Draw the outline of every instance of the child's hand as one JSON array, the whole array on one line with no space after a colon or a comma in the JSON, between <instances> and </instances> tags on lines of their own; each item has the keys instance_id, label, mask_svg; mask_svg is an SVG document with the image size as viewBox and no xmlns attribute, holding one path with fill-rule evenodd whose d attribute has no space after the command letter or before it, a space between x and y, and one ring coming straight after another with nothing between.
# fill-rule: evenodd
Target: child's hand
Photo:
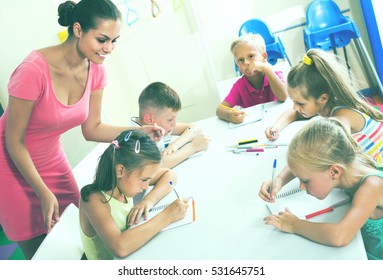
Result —
<instances>
[{"instance_id":1,"label":"child's hand","mask_svg":"<svg viewBox=\"0 0 383 280\"><path fill-rule=\"evenodd\" d=\"M167 207L166 207L164 211L169 218L171 223L175 222L184 218L186 214L187 210L189 206L188 201L188 199L184 198L179 198L176 200Z\"/></svg>"},{"instance_id":2,"label":"child's hand","mask_svg":"<svg viewBox=\"0 0 383 280\"><path fill-rule=\"evenodd\" d=\"M230 113L230 122L238 124L243 122L246 115L246 112L242 111L235 110L231 110Z\"/></svg>"},{"instance_id":3,"label":"child's hand","mask_svg":"<svg viewBox=\"0 0 383 280\"><path fill-rule=\"evenodd\" d=\"M278 229L284 232L290 233L294 233L294 226L296 222L300 220L297 216L290 212L288 208L287 209L286 207L285 212L281 212L277 215L271 215L264 218L264 220L265 224L272 225Z\"/></svg>"},{"instance_id":4,"label":"child's hand","mask_svg":"<svg viewBox=\"0 0 383 280\"><path fill-rule=\"evenodd\" d=\"M257 72L264 72L265 63L260 61L254 61L248 65L245 71L245 73L247 76L251 76L255 74Z\"/></svg>"},{"instance_id":5,"label":"child's hand","mask_svg":"<svg viewBox=\"0 0 383 280\"><path fill-rule=\"evenodd\" d=\"M167 155L178 151L179 149L178 145L172 144L173 143L169 144L162 152L162 155Z\"/></svg>"},{"instance_id":6,"label":"child's hand","mask_svg":"<svg viewBox=\"0 0 383 280\"><path fill-rule=\"evenodd\" d=\"M127 226L129 227L133 225L134 224L138 224L143 214L145 220L147 219L148 213L150 209L154 206L153 203L147 200L144 200L142 201L133 207L129 214L127 218Z\"/></svg>"},{"instance_id":7,"label":"child's hand","mask_svg":"<svg viewBox=\"0 0 383 280\"><path fill-rule=\"evenodd\" d=\"M278 176L275 179L274 177L273 183L271 197L270 196L270 189L271 181L269 180L263 182L260 189L259 194L259 195L264 201L269 202L275 202L275 197L277 193L281 190L282 186L282 182Z\"/></svg>"},{"instance_id":8,"label":"child's hand","mask_svg":"<svg viewBox=\"0 0 383 280\"><path fill-rule=\"evenodd\" d=\"M191 144L193 148L194 153L198 152L202 150L206 150L209 144L210 140L208 137L202 134L201 134L197 136L191 141Z\"/></svg>"},{"instance_id":9,"label":"child's hand","mask_svg":"<svg viewBox=\"0 0 383 280\"><path fill-rule=\"evenodd\" d=\"M266 128L265 133L266 136L268 140L273 141L277 140L278 139L280 134L279 135L279 130L275 127L268 127L270 128Z\"/></svg>"}]
</instances>

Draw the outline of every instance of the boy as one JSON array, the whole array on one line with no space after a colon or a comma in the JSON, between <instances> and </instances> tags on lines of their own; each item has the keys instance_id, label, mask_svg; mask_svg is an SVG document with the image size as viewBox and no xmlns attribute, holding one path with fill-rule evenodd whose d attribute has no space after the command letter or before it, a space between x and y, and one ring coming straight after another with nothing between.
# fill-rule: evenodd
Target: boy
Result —
<instances>
[{"instance_id":1,"label":"boy","mask_svg":"<svg viewBox=\"0 0 383 280\"><path fill-rule=\"evenodd\" d=\"M245 112L240 110L234 110L233 107L238 106L245 108L259 104L277 100L283 103L287 98L288 94L285 80L281 71L274 71L272 67L267 61L267 57L265 41L261 35L249 33L243 35L232 43L231 50L234 56L236 64L243 75L233 86L230 92L218 107L216 113L219 118L234 123L242 123L245 116Z\"/></svg>"},{"instance_id":2,"label":"boy","mask_svg":"<svg viewBox=\"0 0 383 280\"><path fill-rule=\"evenodd\" d=\"M178 94L169 86L161 82L155 82L148 85L142 92L139 97L139 117L131 117L132 123L140 126L149 124L161 126L165 131L165 135L157 144L163 156L163 167L172 168L188 158L194 154L207 148L210 140L204 135L203 135L198 127L185 123L176 123L177 114L181 107L181 102ZM179 136L172 142L172 135Z\"/></svg>"}]
</instances>

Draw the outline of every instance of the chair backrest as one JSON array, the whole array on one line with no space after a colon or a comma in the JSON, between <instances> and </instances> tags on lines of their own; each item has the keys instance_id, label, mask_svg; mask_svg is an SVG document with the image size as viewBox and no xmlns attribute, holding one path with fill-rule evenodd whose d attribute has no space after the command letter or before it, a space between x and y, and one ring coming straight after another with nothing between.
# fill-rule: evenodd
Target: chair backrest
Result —
<instances>
[{"instance_id":1,"label":"chair backrest","mask_svg":"<svg viewBox=\"0 0 383 280\"><path fill-rule=\"evenodd\" d=\"M349 44L351 39L359 38L360 34L354 21L343 15L336 3L331 0L315 0L311 2L306 11L306 18L307 26L303 31L305 45L306 49L315 48L320 48L324 50L328 50L333 49L335 53L336 48L344 47Z\"/></svg>"},{"instance_id":2,"label":"chair backrest","mask_svg":"<svg viewBox=\"0 0 383 280\"><path fill-rule=\"evenodd\" d=\"M80 234L79 209L74 204L70 204L63 212L58 223L53 227L51 231L46 237L32 258L32 260L80 260L84 252Z\"/></svg>"},{"instance_id":3,"label":"chair backrest","mask_svg":"<svg viewBox=\"0 0 383 280\"><path fill-rule=\"evenodd\" d=\"M239 36L249 33L260 34L263 38L265 42L266 46L266 51L268 55L268 61L271 65L275 65L280 57L282 60L287 58L284 47L279 37L275 36L271 31L267 25L263 20L256 18L252 18L254 19L250 19L243 23L239 30ZM239 71L237 66L235 65L236 72Z\"/></svg>"},{"instance_id":4,"label":"chair backrest","mask_svg":"<svg viewBox=\"0 0 383 280\"><path fill-rule=\"evenodd\" d=\"M264 21L261 20L256 18L252 18L254 19L250 19L243 23L239 30L239 36L244 35L242 34L252 33L256 34L257 33L261 35L265 41L266 46L267 45L272 44L276 42L276 38L275 37L272 33L269 28Z\"/></svg>"},{"instance_id":5,"label":"chair backrest","mask_svg":"<svg viewBox=\"0 0 383 280\"><path fill-rule=\"evenodd\" d=\"M330 0L313 0L309 5L306 11L307 26L310 30L314 31L319 30L330 27L336 26L343 23L347 22L347 18L342 14L339 8L336 3Z\"/></svg>"}]
</instances>

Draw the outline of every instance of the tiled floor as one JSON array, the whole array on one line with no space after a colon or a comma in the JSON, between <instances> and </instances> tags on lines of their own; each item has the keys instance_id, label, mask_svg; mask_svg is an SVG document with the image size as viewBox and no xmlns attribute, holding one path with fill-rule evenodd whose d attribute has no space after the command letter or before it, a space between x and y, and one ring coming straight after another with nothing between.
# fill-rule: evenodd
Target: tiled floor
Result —
<instances>
[{"instance_id":1,"label":"tiled floor","mask_svg":"<svg viewBox=\"0 0 383 280\"><path fill-rule=\"evenodd\" d=\"M21 250L16 243L13 242L8 240L5 235L0 225L0 260L23 260L25 259L23 254Z\"/></svg>"}]
</instances>

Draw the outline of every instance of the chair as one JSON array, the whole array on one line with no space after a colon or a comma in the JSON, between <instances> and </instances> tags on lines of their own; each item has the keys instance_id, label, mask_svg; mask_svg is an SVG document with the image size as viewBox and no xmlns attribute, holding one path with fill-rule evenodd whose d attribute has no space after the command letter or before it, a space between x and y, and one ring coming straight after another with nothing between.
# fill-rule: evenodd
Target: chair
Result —
<instances>
[{"instance_id":1,"label":"chair","mask_svg":"<svg viewBox=\"0 0 383 280\"><path fill-rule=\"evenodd\" d=\"M343 48L346 62L349 69L347 54L345 47L350 44L352 38L355 44L355 45L368 79L371 89L382 95L383 93L382 86L371 60L368 54L355 22L343 15L336 3L331 0L314 0L309 5L306 11L306 27L303 31L305 45L307 50L314 48L322 49L326 51L331 50L337 55L337 48Z\"/></svg>"},{"instance_id":2,"label":"chair","mask_svg":"<svg viewBox=\"0 0 383 280\"><path fill-rule=\"evenodd\" d=\"M291 63L285 51L285 49L279 37L274 35L269 28L265 22L259 19L255 18L254 19L250 19L243 23L239 30L239 36L249 33L260 34L265 41L266 47L266 51L268 55L268 61L271 65L275 65L279 59L283 59L288 61L288 62L291 67ZM238 67L235 65L236 72L239 73Z\"/></svg>"},{"instance_id":3,"label":"chair","mask_svg":"<svg viewBox=\"0 0 383 280\"><path fill-rule=\"evenodd\" d=\"M58 223L53 228L43 241L38 249L32 258L32 260L80 260L84 252L80 234L79 209L74 204L70 204L63 212Z\"/></svg>"}]
</instances>

